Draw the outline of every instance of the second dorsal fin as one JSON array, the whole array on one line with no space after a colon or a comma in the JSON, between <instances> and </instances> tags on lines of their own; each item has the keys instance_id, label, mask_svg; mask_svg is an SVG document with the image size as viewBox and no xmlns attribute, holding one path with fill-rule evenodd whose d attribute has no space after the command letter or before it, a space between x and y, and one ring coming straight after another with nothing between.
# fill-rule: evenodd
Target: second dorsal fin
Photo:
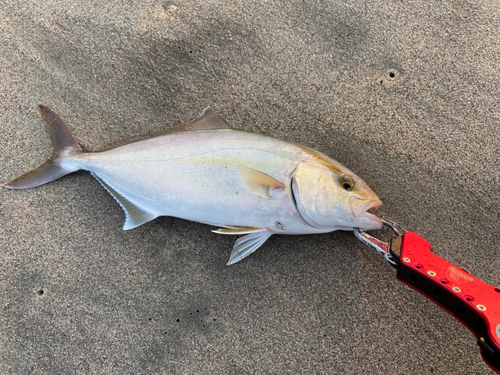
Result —
<instances>
[{"instance_id":1,"label":"second dorsal fin","mask_svg":"<svg viewBox=\"0 0 500 375\"><path fill-rule=\"evenodd\" d=\"M205 109L200 117L193 121L183 125L169 129L157 132L136 136L123 140L111 143L97 150L99 152L107 151L121 146L170 133L183 132L206 130L227 129L232 129L223 118L219 115L209 106Z\"/></svg>"},{"instance_id":2,"label":"second dorsal fin","mask_svg":"<svg viewBox=\"0 0 500 375\"><path fill-rule=\"evenodd\" d=\"M226 129L230 129L230 127L223 118L219 115L209 106L203 112L201 116L197 119L187 124L183 125L170 129L164 132L171 132L194 131L205 130Z\"/></svg>"}]
</instances>

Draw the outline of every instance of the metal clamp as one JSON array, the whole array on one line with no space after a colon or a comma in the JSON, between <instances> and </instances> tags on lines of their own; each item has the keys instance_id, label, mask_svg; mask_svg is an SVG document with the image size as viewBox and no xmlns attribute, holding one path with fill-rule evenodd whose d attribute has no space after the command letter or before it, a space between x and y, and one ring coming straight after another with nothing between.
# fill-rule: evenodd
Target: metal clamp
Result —
<instances>
[{"instance_id":1,"label":"metal clamp","mask_svg":"<svg viewBox=\"0 0 500 375\"><path fill-rule=\"evenodd\" d=\"M357 228L354 228L353 231L356 237L366 244L372 247L379 253L384 256L387 261L394 266L396 266L399 264L399 260L391 255L390 250L390 243L378 239ZM406 231L395 223L386 220L382 220L384 226L390 229L394 232L396 236L400 236Z\"/></svg>"}]
</instances>

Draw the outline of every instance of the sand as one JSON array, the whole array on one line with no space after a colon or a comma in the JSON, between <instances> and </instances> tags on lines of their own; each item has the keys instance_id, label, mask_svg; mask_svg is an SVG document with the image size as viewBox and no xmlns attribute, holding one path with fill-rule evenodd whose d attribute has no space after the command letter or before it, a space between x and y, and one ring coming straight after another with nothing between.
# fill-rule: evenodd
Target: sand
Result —
<instances>
[{"instance_id":1,"label":"sand","mask_svg":"<svg viewBox=\"0 0 500 375\"><path fill-rule=\"evenodd\" d=\"M2 1L0 9L0 182L5 182L41 164L51 153L51 142L37 106L44 103L62 116L84 149L90 151L110 142L136 135L170 128L196 118L209 104L234 127L300 142L330 155L360 175L385 202L377 212L428 239L437 254L493 285L500 285L500 4L497 0L409 2L391 1L154 1L110 1ZM87 172L78 172L47 185L23 191L0 190L0 275L1 295L0 373L7 374L491 374L482 360L473 335L445 311L396 280L396 272L383 258L347 232L305 236L273 236L260 250L236 265L226 266L235 237L212 234L209 226L164 216L131 231L121 231L125 215L110 195Z\"/></svg>"}]
</instances>

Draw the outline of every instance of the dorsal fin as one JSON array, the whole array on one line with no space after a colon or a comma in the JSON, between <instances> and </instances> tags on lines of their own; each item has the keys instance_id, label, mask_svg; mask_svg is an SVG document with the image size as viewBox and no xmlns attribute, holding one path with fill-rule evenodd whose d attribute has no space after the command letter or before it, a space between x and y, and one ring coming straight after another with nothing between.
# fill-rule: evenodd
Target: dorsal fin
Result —
<instances>
[{"instance_id":1,"label":"dorsal fin","mask_svg":"<svg viewBox=\"0 0 500 375\"><path fill-rule=\"evenodd\" d=\"M197 119L187 124L170 129L166 132L172 132L193 131L204 130L227 129L232 129L223 118L219 115L209 106L203 112L201 116Z\"/></svg>"},{"instance_id":2,"label":"dorsal fin","mask_svg":"<svg viewBox=\"0 0 500 375\"><path fill-rule=\"evenodd\" d=\"M171 133L206 130L227 129L231 129L231 128L222 117L215 112L211 107L207 107L199 118L193 121L183 125L162 131L136 136L123 140L108 144L97 150L97 152L107 151L121 146L140 141Z\"/></svg>"}]
</instances>

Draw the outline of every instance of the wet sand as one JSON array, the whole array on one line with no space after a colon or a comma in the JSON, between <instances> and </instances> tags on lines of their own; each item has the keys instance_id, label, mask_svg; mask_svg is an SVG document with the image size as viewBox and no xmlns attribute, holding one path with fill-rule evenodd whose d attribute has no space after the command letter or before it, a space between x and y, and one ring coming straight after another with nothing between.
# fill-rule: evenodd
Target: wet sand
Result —
<instances>
[{"instance_id":1,"label":"wet sand","mask_svg":"<svg viewBox=\"0 0 500 375\"><path fill-rule=\"evenodd\" d=\"M41 164L51 153L50 140L37 106L45 103L63 117L84 149L90 151L119 139L174 127L197 117L210 104L231 126L303 143L329 155L359 174L385 202L376 212L427 238L437 254L493 285L500 285L500 38L500 6L497 1L463 2L399 2L291 1L271 2L203 1L130 1L4 2L0 10L0 182L5 182ZM480 374L492 373L482 360L473 335L444 311L395 279L395 270L350 232L303 236L273 236L260 250L236 265L226 266L235 237L212 234L209 226L164 216L131 231L121 231L124 215L112 197L87 172L78 172L46 185L23 191L0 190L0 271L1 299L0 372L6 374Z\"/></svg>"}]
</instances>

